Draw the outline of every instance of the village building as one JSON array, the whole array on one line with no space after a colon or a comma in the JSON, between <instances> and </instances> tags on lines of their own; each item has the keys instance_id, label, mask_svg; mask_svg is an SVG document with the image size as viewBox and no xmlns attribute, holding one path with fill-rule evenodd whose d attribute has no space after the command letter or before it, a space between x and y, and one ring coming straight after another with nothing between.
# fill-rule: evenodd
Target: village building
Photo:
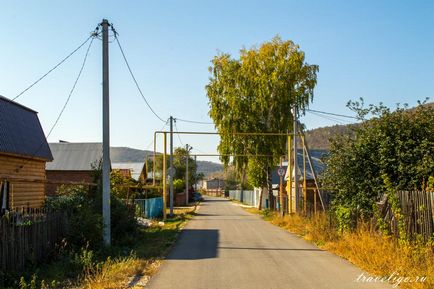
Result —
<instances>
[{"instance_id":1,"label":"village building","mask_svg":"<svg viewBox=\"0 0 434 289\"><path fill-rule=\"evenodd\" d=\"M47 179L48 183L47 188L47 195L55 195L58 188L63 184L93 184L93 173L98 167L102 159L103 152L102 143L78 143L60 142L58 143L50 143L49 145L54 158L54 162L47 163L46 168Z\"/></svg>"},{"instance_id":2,"label":"village building","mask_svg":"<svg viewBox=\"0 0 434 289\"><path fill-rule=\"evenodd\" d=\"M203 181L203 184L202 189L205 190L208 195L217 196L222 196L224 195L225 185L225 181L222 179L217 178L213 178L208 180Z\"/></svg>"},{"instance_id":3,"label":"village building","mask_svg":"<svg viewBox=\"0 0 434 289\"><path fill-rule=\"evenodd\" d=\"M43 206L45 198L45 186L46 178L45 165L53 159L50 149L47 142L36 111L15 102L0 95L0 199L1 211L23 208L39 208Z\"/></svg>"},{"instance_id":4,"label":"village building","mask_svg":"<svg viewBox=\"0 0 434 289\"><path fill-rule=\"evenodd\" d=\"M114 170L118 170L122 176L134 179L136 181L141 182L145 182L145 176L147 176L145 162L113 162L112 165L112 169Z\"/></svg>"}]
</instances>

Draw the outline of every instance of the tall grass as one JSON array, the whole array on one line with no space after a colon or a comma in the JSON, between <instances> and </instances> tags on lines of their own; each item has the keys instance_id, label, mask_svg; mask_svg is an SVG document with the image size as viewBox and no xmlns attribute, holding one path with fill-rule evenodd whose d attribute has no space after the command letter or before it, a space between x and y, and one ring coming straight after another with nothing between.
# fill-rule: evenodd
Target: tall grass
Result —
<instances>
[{"instance_id":1,"label":"tall grass","mask_svg":"<svg viewBox=\"0 0 434 289\"><path fill-rule=\"evenodd\" d=\"M385 236L373 229L372 225L365 223L360 224L355 231L347 232L339 232L334 224L326 214L320 214L310 217L306 217L298 215L294 215L282 217L278 214L265 211L261 213L266 220L289 231L298 235L316 244L321 248L332 252L348 260L373 276L380 276L411 277L412 279L416 277L427 277L424 282L397 282L395 278L395 285L399 283L400 288L406 288L423 289L434 288L434 259L433 242L425 243L419 240L412 242L401 241L389 236ZM259 213L257 209L249 209L250 212Z\"/></svg>"}]
</instances>

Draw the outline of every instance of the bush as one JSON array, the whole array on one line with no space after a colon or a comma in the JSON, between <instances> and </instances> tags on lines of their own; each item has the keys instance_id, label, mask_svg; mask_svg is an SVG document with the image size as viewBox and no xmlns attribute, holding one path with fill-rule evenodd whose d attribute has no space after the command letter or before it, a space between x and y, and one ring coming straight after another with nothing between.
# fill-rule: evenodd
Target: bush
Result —
<instances>
[{"instance_id":1,"label":"bush","mask_svg":"<svg viewBox=\"0 0 434 289\"><path fill-rule=\"evenodd\" d=\"M45 205L49 209L62 211L67 213L68 227L66 239L69 245L76 247L83 247L88 245L92 248L98 247L102 241L102 217L101 212L97 212L95 200L89 197L84 188L78 186L71 189L69 188L65 191L59 190L60 195L57 197L47 199Z\"/></svg>"},{"instance_id":2,"label":"bush","mask_svg":"<svg viewBox=\"0 0 434 289\"><path fill-rule=\"evenodd\" d=\"M102 211L101 192L94 197L92 197L88 194L83 187L75 187L73 190L69 189L65 192L61 192L60 197L50 198L46 200L46 207L53 210L60 210L66 212L68 221L68 232L66 238L68 244L74 247L88 247L92 249L100 248L102 241L103 222L102 217ZM137 223L135 219L135 207L124 203L112 195L111 200L111 229L113 245L124 244L134 238L137 231Z\"/></svg>"},{"instance_id":3,"label":"bush","mask_svg":"<svg viewBox=\"0 0 434 289\"><path fill-rule=\"evenodd\" d=\"M182 193L185 189L185 181L181 179L175 179L173 183L175 193Z\"/></svg>"},{"instance_id":4,"label":"bush","mask_svg":"<svg viewBox=\"0 0 434 289\"><path fill-rule=\"evenodd\" d=\"M385 193L400 190L424 190L429 188L429 179L434 176L434 117L434 109L428 105L420 103L415 109L400 108L400 106L394 112L382 105L363 108L363 102L351 102L347 105L357 113L362 120L367 114L371 113L373 117L369 120L363 122L355 130L355 137L342 136L332 139L330 153L326 160L326 169L323 175L324 186L334 189L333 206L341 228L352 228L357 218L366 220L374 215L373 207L376 201Z\"/></svg>"}]
</instances>

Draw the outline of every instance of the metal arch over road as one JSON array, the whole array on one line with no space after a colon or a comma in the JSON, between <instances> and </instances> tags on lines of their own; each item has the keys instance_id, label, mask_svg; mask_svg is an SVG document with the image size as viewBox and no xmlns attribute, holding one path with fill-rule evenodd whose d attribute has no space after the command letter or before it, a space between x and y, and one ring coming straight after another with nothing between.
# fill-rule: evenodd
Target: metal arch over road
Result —
<instances>
[{"instance_id":1,"label":"metal arch over road","mask_svg":"<svg viewBox=\"0 0 434 289\"><path fill-rule=\"evenodd\" d=\"M379 289L392 288L392 286L382 283L368 283L357 282L357 278L364 272L349 262L329 252L323 250L293 234L262 220L259 216L251 214L245 211L238 205L222 198L207 197L201 205L196 215L186 226L157 274L152 277L146 288L151 289L330 289Z\"/></svg>"}]
</instances>

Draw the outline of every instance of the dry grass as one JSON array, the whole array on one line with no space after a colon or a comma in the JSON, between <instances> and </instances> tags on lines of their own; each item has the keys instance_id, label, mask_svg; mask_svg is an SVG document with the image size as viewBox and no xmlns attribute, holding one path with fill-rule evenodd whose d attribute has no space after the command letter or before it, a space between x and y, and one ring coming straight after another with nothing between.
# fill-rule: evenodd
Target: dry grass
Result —
<instances>
[{"instance_id":1,"label":"dry grass","mask_svg":"<svg viewBox=\"0 0 434 289\"><path fill-rule=\"evenodd\" d=\"M146 283L149 279L158 269L165 256L176 239L176 235L173 232L177 234L191 217L196 209L196 205L192 207L181 207L174 210L175 215L173 219L168 219L162 227L149 228L152 234L169 234L163 238L165 242L158 241L151 244L145 244L140 248L138 248L138 255L132 254L130 256L111 260L109 257L106 261L91 268L84 273L83 281L79 288L94 289L137 288L143 288ZM141 243L147 243L148 240L137 240ZM160 252L156 258L152 253ZM169 231L172 233L165 233L162 231Z\"/></svg>"},{"instance_id":2,"label":"dry grass","mask_svg":"<svg viewBox=\"0 0 434 289\"><path fill-rule=\"evenodd\" d=\"M356 231L339 234L337 230L329 221L326 215L320 214L309 218L297 215L288 216L282 217L277 214L257 211L257 209L246 209L252 213L259 213L263 215L264 219L272 223L315 243L321 248L332 252L348 260L373 276L383 276L408 277L415 278L416 276L423 277L428 277L425 282L405 282L401 280L400 288L406 288L423 289L434 288L434 259L433 244L425 244L421 242L399 242L394 238L382 235L371 229L369 225L365 224L360 225ZM400 282L395 279L395 285Z\"/></svg>"}]
</instances>

